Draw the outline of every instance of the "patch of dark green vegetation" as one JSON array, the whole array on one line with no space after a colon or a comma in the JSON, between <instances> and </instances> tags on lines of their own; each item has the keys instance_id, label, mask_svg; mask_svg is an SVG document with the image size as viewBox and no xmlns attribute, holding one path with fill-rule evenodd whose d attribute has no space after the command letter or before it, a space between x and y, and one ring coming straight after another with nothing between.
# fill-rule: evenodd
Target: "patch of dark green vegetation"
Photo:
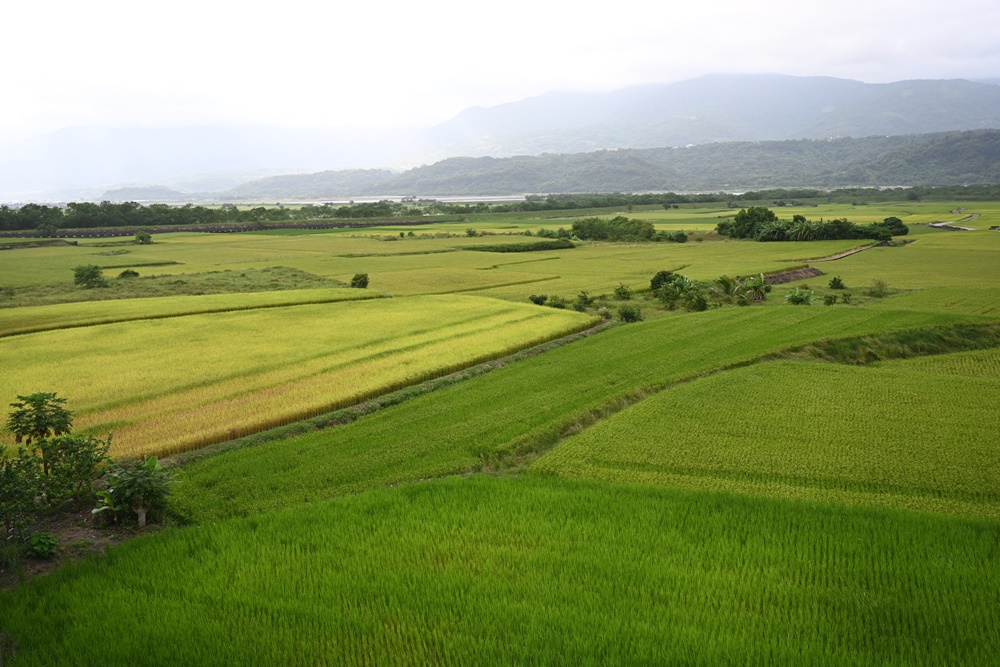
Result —
<instances>
[{"instance_id":1,"label":"patch of dark green vegetation","mask_svg":"<svg viewBox=\"0 0 1000 667\"><path fill-rule=\"evenodd\" d=\"M175 261L158 261L156 262L149 262L129 263L121 264L101 265L101 269L133 268L138 267L153 267L166 266L181 265L183 262Z\"/></svg>"},{"instance_id":2,"label":"patch of dark green vegetation","mask_svg":"<svg viewBox=\"0 0 1000 667\"><path fill-rule=\"evenodd\" d=\"M44 240L31 239L27 240L15 240L11 239L0 242L0 250L21 249L25 249L41 247L72 245L77 245L76 241L67 241L62 239Z\"/></svg>"},{"instance_id":3,"label":"patch of dark green vegetation","mask_svg":"<svg viewBox=\"0 0 1000 667\"><path fill-rule=\"evenodd\" d=\"M846 338L824 340L793 347L768 356L765 360L778 359L800 359L819 360L852 365L865 365L883 361L977 350L1000 347L1000 323L984 324L960 324L948 326L916 329Z\"/></svg>"},{"instance_id":4,"label":"patch of dark green vegetation","mask_svg":"<svg viewBox=\"0 0 1000 667\"><path fill-rule=\"evenodd\" d=\"M730 219L725 220L717 225L717 234L738 239L752 239L765 242L869 239L888 243L894 236L903 236L909 233L908 227L897 217L887 217L881 222L862 226L851 222L845 218L826 221L813 221L800 214L794 215L791 221L781 219L768 207L754 206L741 210Z\"/></svg>"},{"instance_id":5,"label":"patch of dark green vegetation","mask_svg":"<svg viewBox=\"0 0 1000 667\"><path fill-rule=\"evenodd\" d=\"M574 243L568 239L556 239L556 240L532 242L533 243L518 243L470 246L463 246L462 250L467 250L483 252L506 253L514 253L571 249L576 247Z\"/></svg>"},{"instance_id":6,"label":"patch of dark green vegetation","mask_svg":"<svg viewBox=\"0 0 1000 667\"><path fill-rule=\"evenodd\" d=\"M339 287L346 286L343 282L291 268L278 266L259 269L231 270L172 275L138 276L107 280L105 288L79 289L69 278L65 284L0 289L0 308L45 305L74 302L187 295L245 293ZM120 264L112 268L145 266L141 264Z\"/></svg>"},{"instance_id":7,"label":"patch of dark green vegetation","mask_svg":"<svg viewBox=\"0 0 1000 667\"><path fill-rule=\"evenodd\" d=\"M421 255L442 254L446 253L457 252L457 249L451 249L414 251L391 253L352 253L336 255L336 257L345 258L385 257L394 257L416 255Z\"/></svg>"}]
</instances>

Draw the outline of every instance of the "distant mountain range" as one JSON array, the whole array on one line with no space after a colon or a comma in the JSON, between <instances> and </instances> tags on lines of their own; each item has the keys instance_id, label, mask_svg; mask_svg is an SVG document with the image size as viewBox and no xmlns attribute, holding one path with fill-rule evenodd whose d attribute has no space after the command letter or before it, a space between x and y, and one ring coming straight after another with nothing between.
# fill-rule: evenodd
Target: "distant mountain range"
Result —
<instances>
[{"instance_id":1,"label":"distant mountain range","mask_svg":"<svg viewBox=\"0 0 1000 667\"><path fill-rule=\"evenodd\" d=\"M898 135L972 129L1000 128L1000 86L961 80L924 80L877 84L825 77L796 77L777 75L712 75L668 85L639 86L605 94L551 93L515 103L484 109L470 109L431 131L451 155L480 156L536 155L545 152L571 153L598 149L664 147L732 141L753 141Z\"/></svg>"},{"instance_id":2,"label":"distant mountain range","mask_svg":"<svg viewBox=\"0 0 1000 667\"><path fill-rule=\"evenodd\" d=\"M795 77L779 75L712 75L672 84L638 86L608 93L552 93L490 108L472 108L435 127L421 130L291 129L271 127L69 128L2 149L0 165L0 199L59 192L94 198L115 185L159 185L183 192L223 190L265 175L383 167L400 169L456 157L505 157L551 153L580 153L598 150L675 147L712 143L900 135L1000 127L1000 87L995 80L921 80L876 84L825 77Z\"/></svg>"},{"instance_id":3,"label":"distant mountain range","mask_svg":"<svg viewBox=\"0 0 1000 667\"><path fill-rule=\"evenodd\" d=\"M509 157L452 158L396 174L385 170L332 171L264 178L221 192L187 195L192 199L227 201L322 201L367 196L453 196L549 193L675 191L731 191L777 187L911 186L1000 183L1000 129L885 137L717 143L677 148L624 149L583 153ZM135 192L113 191L105 194L112 200L141 199Z\"/></svg>"}]
</instances>

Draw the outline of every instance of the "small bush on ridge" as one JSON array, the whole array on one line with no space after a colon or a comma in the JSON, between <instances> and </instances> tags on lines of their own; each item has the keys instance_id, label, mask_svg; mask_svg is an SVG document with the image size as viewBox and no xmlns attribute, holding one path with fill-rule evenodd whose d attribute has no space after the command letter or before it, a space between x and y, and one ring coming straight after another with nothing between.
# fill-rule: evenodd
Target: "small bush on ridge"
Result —
<instances>
[{"instance_id":1,"label":"small bush on ridge","mask_svg":"<svg viewBox=\"0 0 1000 667\"><path fill-rule=\"evenodd\" d=\"M620 283L614 290L615 297L620 300L630 300L632 296L630 288L622 283Z\"/></svg>"},{"instance_id":2,"label":"small bush on ridge","mask_svg":"<svg viewBox=\"0 0 1000 667\"><path fill-rule=\"evenodd\" d=\"M785 304L798 305L812 305L813 294L813 290L804 289L796 287L793 291L786 293L785 300Z\"/></svg>"},{"instance_id":3,"label":"small bush on ridge","mask_svg":"<svg viewBox=\"0 0 1000 667\"><path fill-rule=\"evenodd\" d=\"M627 323L642 321L642 315L639 307L632 305L621 305L618 310L618 316L621 321Z\"/></svg>"}]
</instances>

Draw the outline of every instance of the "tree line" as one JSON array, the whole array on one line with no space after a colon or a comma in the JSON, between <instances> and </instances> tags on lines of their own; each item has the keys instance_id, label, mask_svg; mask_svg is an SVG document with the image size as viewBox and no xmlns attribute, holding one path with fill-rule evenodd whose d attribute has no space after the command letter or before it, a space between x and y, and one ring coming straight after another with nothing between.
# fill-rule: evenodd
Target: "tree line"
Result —
<instances>
[{"instance_id":1,"label":"tree line","mask_svg":"<svg viewBox=\"0 0 1000 667\"><path fill-rule=\"evenodd\" d=\"M318 206L286 207L259 207L240 209L235 206L209 207L197 205L173 206L162 204L142 205L135 202L116 203L105 201L99 204L87 202L71 202L65 208L32 203L16 208L5 205L0 206L0 231L39 230L43 232L54 232L60 229L77 229L190 225L275 222L335 219L369 219L422 216L421 209L390 201L369 202L339 206L328 204Z\"/></svg>"},{"instance_id":2,"label":"tree line","mask_svg":"<svg viewBox=\"0 0 1000 667\"><path fill-rule=\"evenodd\" d=\"M71 202L64 207L32 203L16 208L0 204L0 231L40 230L43 234L61 229L77 229L228 224L251 224L332 220L417 218L429 214L457 215L483 213L507 213L624 207L656 205L671 208L684 204L723 203L734 209L742 203L768 203L777 207L818 200L893 201L932 199L953 200L1000 200L1000 185L973 185L905 188L844 188L827 191L807 188L782 188L751 191L736 194L723 192L694 194L664 193L612 193L532 195L519 202L450 204L431 200L412 202L377 201L337 206L331 203L293 207L278 206L241 209L231 204L215 207L190 204L179 206L160 204L143 205L135 202Z\"/></svg>"}]
</instances>

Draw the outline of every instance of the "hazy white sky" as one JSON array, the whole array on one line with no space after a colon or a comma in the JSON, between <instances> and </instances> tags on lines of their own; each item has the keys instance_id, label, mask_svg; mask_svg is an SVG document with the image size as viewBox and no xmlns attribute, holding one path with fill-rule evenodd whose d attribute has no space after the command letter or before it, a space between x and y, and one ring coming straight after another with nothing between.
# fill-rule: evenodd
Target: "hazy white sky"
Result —
<instances>
[{"instance_id":1,"label":"hazy white sky","mask_svg":"<svg viewBox=\"0 0 1000 667\"><path fill-rule=\"evenodd\" d=\"M119 0L35 0L4 3L0 57L4 102L0 107L0 134L23 136L74 124L268 123L289 126L405 126L437 123L472 105L488 106L554 90L609 90L646 82L670 82L716 72L770 72L799 75L823 75L882 82L913 78L979 78L1000 76L1000 2L993 0L848 0L838 2L706 0L677 4L658 0L574 1L520 0L489 4L452 0L402 1L240 0L176 0L153 3Z\"/></svg>"}]
</instances>

